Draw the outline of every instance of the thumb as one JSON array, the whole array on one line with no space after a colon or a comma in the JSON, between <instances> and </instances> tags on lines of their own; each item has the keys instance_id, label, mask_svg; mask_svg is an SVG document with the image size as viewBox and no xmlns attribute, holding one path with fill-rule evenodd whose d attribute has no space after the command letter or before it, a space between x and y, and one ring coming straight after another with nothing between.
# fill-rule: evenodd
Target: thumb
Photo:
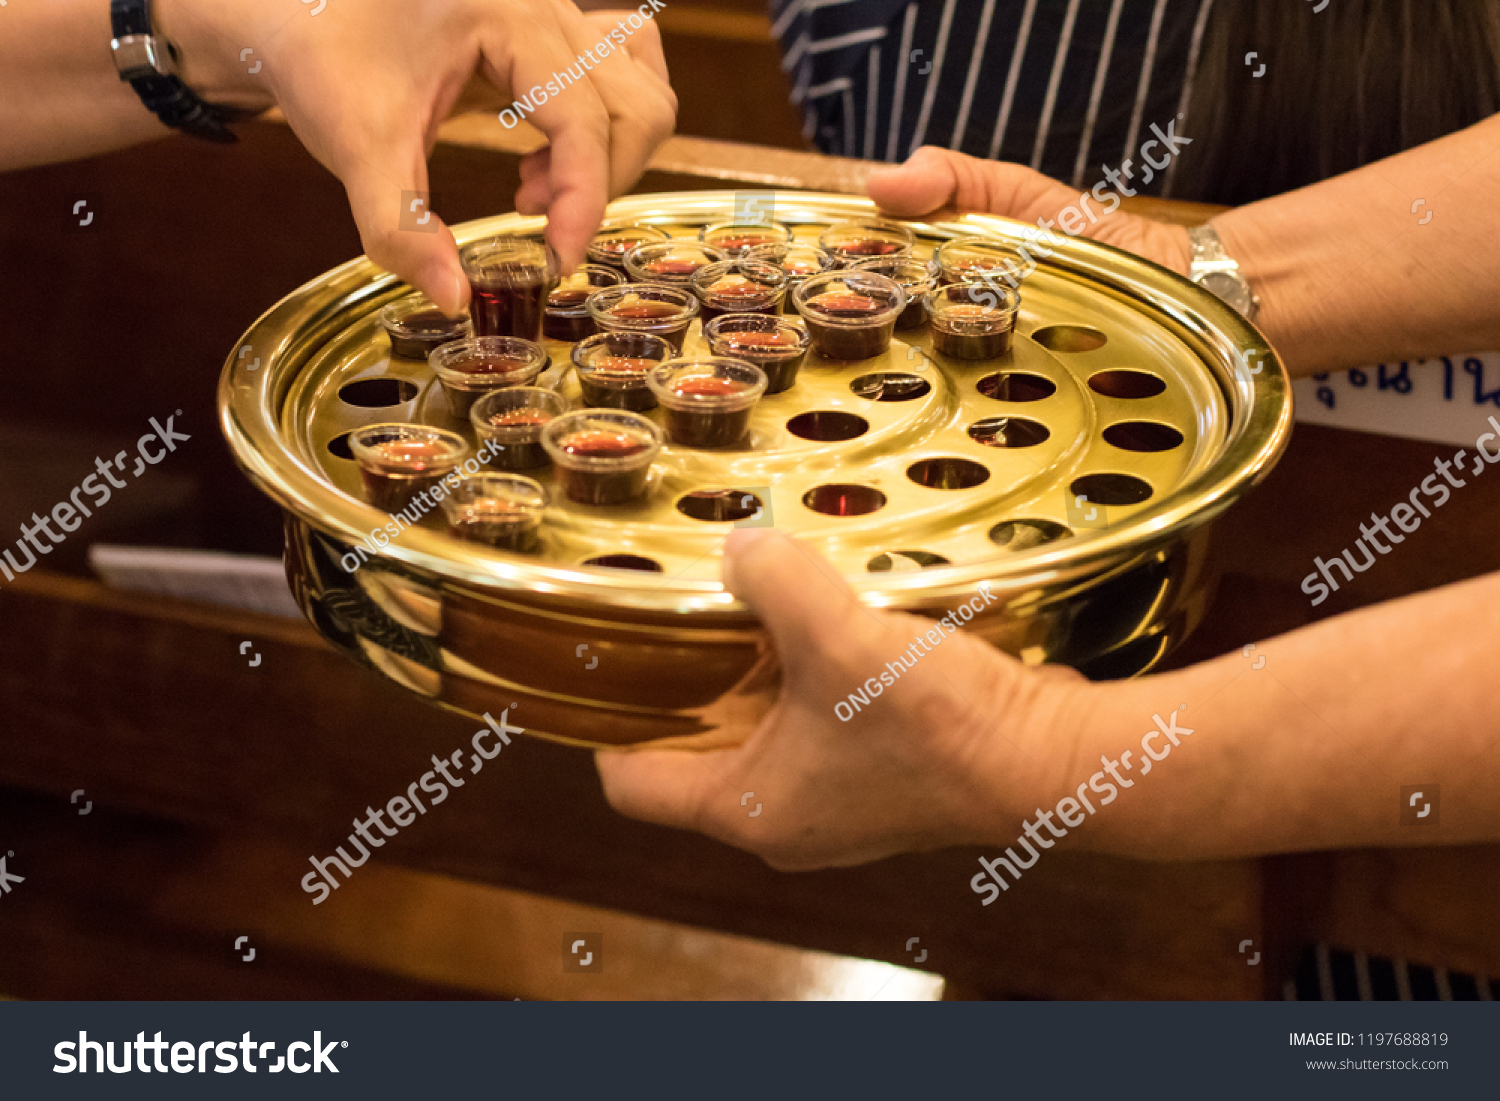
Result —
<instances>
[{"instance_id":1,"label":"thumb","mask_svg":"<svg viewBox=\"0 0 1500 1101\"><path fill-rule=\"evenodd\" d=\"M927 214L943 206L953 206L961 212L979 212L997 214L1029 221L1034 210L1048 213L1047 206L1064 206L1076 195L1070 188L1028 168L1014 164L983 160L935 147L921 147L902 165L884 167L870 172L867 191L881 209L896 216L913 217Z\"/></svg>"},{"instance_id":2,"label":"thumb","mask_svg":"<svg viewBox=\"0 0 1500 1101\"><path fill-rule=\"evenodd\" d=\"M736 597L749 605L773 638L784 680L795 690L802 678L819 676L817 655L846 652L857 639L865 638L876 620L847 582L828 561L802 543L773 528L734 530L725 542L724 584Z\"/></svg>"},{"instance_id":3,"label":"thumb","mask_svg":"<svg viewBox=\"0 0 1500 1101\"><path fill-rule=\"evenodd\" d=\"M345 188L365 252L374 263L398 275L427 296L443 312L451 316L461 313L469 298L469 287L458 259L455 238L431 207L425 163L417 150L410 171L395 179L363 163L344 174ZM403 162L394 156L384 161L392 166Z\"/></svg>"}]
</instances>

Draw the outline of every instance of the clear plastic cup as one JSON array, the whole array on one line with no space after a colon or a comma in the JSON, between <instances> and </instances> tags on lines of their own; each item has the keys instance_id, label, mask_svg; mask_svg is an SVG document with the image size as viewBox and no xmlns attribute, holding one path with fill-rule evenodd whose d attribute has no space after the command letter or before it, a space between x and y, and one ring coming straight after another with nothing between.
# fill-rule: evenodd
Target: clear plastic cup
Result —
<instances>
[{"instance_id":1,"label":"clear plastic cup","mask_svg":"<svg viewBox=\"0 0 1500 1101\"><path fill-rule=\"evenodd\" d=\"M482 473L465 479L445 496L442 503L450 534L463 540L482 544L495 549L520 553L534 553L539 547L539 532L547 502L546 492L540 484L529 478L512 474Z\"/></svg>"},{"instance_id":2,"label":"clear plastic cup","mask_svg":"<svg viewBox=\"0 0 1500 1101\"><path fill-rule=\"evenodd\" d=\"M687 286L679 287L649 283L630 283L597 291L586 300L589 313L601 331L638 332L659 336L671 343L677 353L681 353L689 326L700 311L698 299Z\"/></svg>"},{"instance_id":3,"label":"clear plastic cup","mask_svg":"<svg viewBox=\"0 0 1500 1101\"><path fill-rule=\"evenodd\" d=\"M808 276L842 267L842 261L815 244L794 241L790 243L761 245L751 249L744 258L776 264L786 272L793 286Z\"/></svg>"},{"instance_id":4,"label":"clear plastic cup","mask_svg":"<svg viewBox=\"0 0 1500 1101\"><path fill-rule=\"evenodd\" d=\"M927 306L931 322L933 351L948 357L965 360L990 360L1010 352L1020 300L1020 293L1005 286L976 281L941 286L929 298Z\"/></svg>"},{"instance_id":5,"label":"clear plastic cup","mask_svg":"<svg viewBox=\"0 0 1500 1101\"><path fill-rule=\"evenodd\" d=\"M383 423L362 427L349 435L350 449L359 465L367 499L374 507L392 513L405 510L417 497L437 484L470 457L471 450L464 438L456 433L428 426L405 423Z\"/></svg>"},{"instance_id":6,"label":"clear plastic cup","mask_svg":"<svg viewBox=\"0 0 1500 1101\"><path fill-rule=\"evenodd\" d=\"M533 341L540 340L546 300L559 275L554 254L545 244L526 237L500 236L468 244L460 250L460 259L471 286L470 314L476 336L513 336Z\"/></svg>"},{"instance_id":7,"label":"clear plastic cup","mask_svg":"<svg viewBox=\"0 0 1500 1101\"><path fill-rule=\"evenodd\" d=\"M723 357L704 357L674 360L652 369L649 375L649 385L666 414L666 436L675 445L697 448L726 448L741 443L748 431L750 417L754 407L766 390L767 378L760 368L742 360Z\"/></svg>"},{"instance_id":8,"label":"clear plastic cup","mask_svg":"<svg viewBox=\"0 0 1500 1101\"><path fill-rule=\"evenodd\" d=\"M656 400L647 383L649 369L676 356L677 351L669 341L649 333L625 331L617 332L605 331L575 345L572 356L585 405L598 408L613 408L644 412L656 407Z\"/></svg>"},{"instance_id":9,"label":"clear plastic cup","mask_svg":"<svg viewBox=\"0 0 1500 1101\"><path fill-rule=\"evenodd\" d=\"M494 390L515 386L530 386L551 361L544 348L532 341L514 337L477 337L443 345L430 354L428 363L444 389L454 416L467 421L474 402L482 395Z\"/></svg>"},{"instance_id":10,"label":"clear plastic cup","mask_svg":"<svg viewBox=\"0 0 1500 1101\"><path fill-rule=\"evenodd\" d=\"M472 332L467 314L454 318L447 317L423 294L411 294L388 304L380 312L380 319L389 337L393 355L404 358L426 360L432 351L443 344L467 338Z\"/></svg>"},{"instance_id":11,"label":"clear plastic cup","mask_svg":"<svg viewBox=\"0 0 1500 1101\"><path fill-rule=\"evenodd\" d=\"M691 240L671 240L664 242L639 245L625 254L624 265L627 276L632 283L654 283L687 288L694 273L700 268L726 260L728 256L723 250Z\"/></svg>"},{"instance_id":12,"label":"clear plastic cup","mask_svg":"<svg viewBox=\"0 0 1500 1101\"><path fill-rule=\"evenodd\" d=\"M639 497L645 492L651 464L661 448L662 430L649 419L629 411L596 409L575 411L554 419L544 429L542 442L552 460L558 484L570 499L581 504L604 506L624 503Z\"/></svg>"},{"instance_id":13,"label":"clear plastic cup","mask_svg":"<svg viewBox=\"0 0 1500 1101\"><path fill-rule=\"evenodd\" d=\"M657 227L643 224L627 224L602 228L593 238L586 251L587 262L610 267L624 273L624 255L631 249L641 244L658 243L670 240L670 235Z\"/></svg>"},{"instance_id":14,"label":"clear plastic cup","mask_svg":"<svg viewBox=\"0 0 1500 1101\"><path fill-rule=\"evenodd\" d=\"M705 325L704 336L714 355L742 360L758 366L767 376L767 395L784 392L792 387L811 345L811 339L804 322L796 317L736 313L721 315Z\"/></svg>"},{"instance_id":15,"label":"clear plastic cup","mask_svg":"<svg viewBox=\"0 0 1500 1101\"><path fill-rule=\"evenodd\" d=\"M856 263L851 267L856 270L871 271L891 279L901 286L907 297L906 307L897 318L896 330L904 330L919 327L927 321L925 308L928 295L938 286L939 267L936 261L922 261L911 254L886 257L878 257Z\"/></svg>"},{"instance_id":16,"label":"clear plastic cup","mask_svg":"<svg viewBox=\"0 0 1500 1101\"><path fill-rule=\"evenodd\" d=\"M733 259L704 267L694 274L690 284L700 303L701 316L705 324L724 313L779 313L789 281L786 273L778 266L757 260Z\"/></svg>"},{"instance_id":17,"label":"clear plastic cup","mask_svg":"<svg viewBox=\"0 0 1500 1101\"><path fill-rule=\"evenodd\" d=\"M503 471L529 470L546 466L550 461L540 442L543 429L548 422L568 411L568 401L554 390L525 386L492 391L475 401L469 414L479 445L479 456L491 469Z\"/></svg>"},{"instance_id":18,"label":"clear plastic cup","mask_svg":"<svg viewBox=\"0 0 1500 1101\"><path fill-rule=\"evenodd\" d=\"M1001 283L1015 290L1020 284L1025 267L1016 249L1004 243L985 237L972 236L954 239L939 246L934 250L933 258L939 269L940 283L949 284L979 281L997 285Z\"/></svg>"},{"instance_id":19,"label":"clear plastic cup","mask_svg":"<svg viewBox=\"0 0 1500 1101\"><path fill-rule=\"evenodd\" d=\"M825 357L843 360L862 360L881 355L889 348L897 319L906 306L906 294L894 280L873 272L846 269L809 277L796 290L793 297L794 305L805 321L814 346Z\"/></svg>"},{"instance_id":20,"label":"clear plastic cup","mask_svg":"<svg viewBox=\"0 0 1500 1101\"><path fill-rule=\"evenodd\" d=\"M915 236L909 228L898 223L874 218L842 222L829 227L819 238L819 245L846 266L874 257L910 254L915 244Z\"/></svg>"},{"instance_id":21,"label":"clear plastic cup","mask_svg":"<svg viewBox=\"0 0 1500 1101\"><path fill-rule=\"evenodd\" d=\"M598 328L587 310L587 298L597 289L620 285L624 280L623 275L615 269L603 265L586 264L562 279L548 297L544 316L543 335L551 339L569 342L576 342L596 333Z\"/></svg>"},{"instance_id":22,"label":"clear plastic cup","mask_svg":"<svg viewBox=\"0 0 1500 1101\"><path fill-rule=\"evenodd\" d=\"M751 249L771 244L789 244L793 239L793 231L784 224L770 221L749 222L741 221L730 221L707 226L700 230L699 241L722 250L731 257L744 257Z\"/></svg>"}]
</instances>

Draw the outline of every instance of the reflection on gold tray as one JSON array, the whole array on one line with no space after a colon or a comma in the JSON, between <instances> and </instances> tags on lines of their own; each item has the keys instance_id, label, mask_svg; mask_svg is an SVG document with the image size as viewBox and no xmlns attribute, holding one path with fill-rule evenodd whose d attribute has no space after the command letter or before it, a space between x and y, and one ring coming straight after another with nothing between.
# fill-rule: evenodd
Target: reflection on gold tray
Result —
<instances>
[{"instance_id":1,"label":"reflection on gold tray","mask_svg":"<svg viewBox=\"0 0 1500 1101\"><path fill-rule=\"evenodd\" d=\"M757 690L744 683L765 647L754 621L718 584L726 512L800 535L832 560L871 604L940 615L987 583L1001 599L968 627L1027 661L1064 661L1097 676L1130 675L1154 664L1200 615L1213 575L1203 552L1210 519L1267 472L1284 446L1291 416L1287 376L1253 329L1210 295L1169 273L1105 246L1070 240L1025 280L1013 351L978 364L934 355L927 328L899 332L885 356L853 364L810 355L791 390L761 400L742 450L662 449L642 502L605 508L576 505L553 490L539 556L516 556L453 540L438 527L411 529L351 576L337 562L386 517L363 503L357 467L343 442L349 430L377 421L414 420L473 434L452 416L425 363L393 357L376 313L407 288L361 259L309 284L272 309L243 339L267 365L252 374L237 351L226 367L220 394L226 435L249 474L288 511L288 572L304 610L329 639L413 690L473 715L510 706L530 732L590 745L693 735L756 715L774 684L763 661ZM651 222L680 237L732 215L732 192L638 197L613 204L610 220ZM868 202L841 196L773 194L774 216L811 242L828 223L870 214ZM950 237L980 233L1019 243L1023 227L1000 219L975 216L938 224L912 223L921 252ZM457 228L460 243L499 232L539 232L543 220L509 215ZM580 405L566 342L546 341L554 365L541 378ZM858 515L830 515L830 497L867 509ZM708 353L695 321L685 351ZM598 559L632 564L635 570L585 565Z\"/></svg>"}]
</instances>

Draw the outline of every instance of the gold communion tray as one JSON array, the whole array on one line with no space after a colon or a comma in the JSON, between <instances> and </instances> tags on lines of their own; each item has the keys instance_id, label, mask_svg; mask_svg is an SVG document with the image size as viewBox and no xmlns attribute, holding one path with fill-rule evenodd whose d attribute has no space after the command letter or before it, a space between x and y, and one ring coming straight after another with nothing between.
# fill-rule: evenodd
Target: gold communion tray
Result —
<instances>
[{"instance_id":1,"label":"gold communion tray","mask_svg":"<svg viewBox=\"0 0 1500 1101\"><path fill-rule=\"evenodd\" d=\"M998 598L966 627L1028 663L1063 662L1097 678L1134 675L1153 666L1200 618L1217 575L1207 546L1211 520L1269 472L1289 439L1292 400L1286 372L1257 330L1213 296L1167 270L1105 245L1066 239L1024 280L1012 351L982 363L947 359L933 352L928 327L898 332L887 354L854 364L810 354L793 387L757 404L746 444L729 452L663 447L642 501L608 508L573 504L556 491L550 471L529 472L550 489L539 554L510 554L454 539L436 522L407 530L372 558L366 536L389 518L366 503L346 436L364 424L411 420L473 434L452 415L426 362L393 357L377 313L410 288L361 257L292 292L253 325L227 360L219 391L222 427L241 466L286 511L287 573L298 602L323 635L362 662L438 704L476 717L512 706L511 722L534 734L587 746L742 732L773 701L778 659L755 619L719 583L723 538L736 524L771 525L804 539L832 561L870 606L940 616L987 587ZM679 238L732 217L743 191L636 196L611 204L609 223L650 223ZM867 199L780 191L756 203L808 243L830 224L874 214ZM1022 245L1024 224L971 214L943 222L910 222L921 258L946 239L977 234ZM460 244L497 234L540 234L546 220L510 214L455 227ZM544 340L553 362L540 381L581 405L567 342ZM695 320L684 353L709 354ZM339 565L362 542L353 573Z\"/></svg>"}]
</instances>

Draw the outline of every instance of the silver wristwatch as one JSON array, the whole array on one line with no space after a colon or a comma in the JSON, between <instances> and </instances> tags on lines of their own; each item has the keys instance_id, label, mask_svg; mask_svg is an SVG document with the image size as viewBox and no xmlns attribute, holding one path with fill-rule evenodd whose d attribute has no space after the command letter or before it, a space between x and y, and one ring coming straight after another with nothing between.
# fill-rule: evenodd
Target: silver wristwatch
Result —
<instances>
[{"instance_id":1,"label":"silver wristwatch","mask_svg":"<svg viewBox=\"0 0 1500 1101\"><path fill-rule=\"evenodd\" d=\"M1188 229L1191 246L1191 258L1188 276L1191 281L1216 295L1248 320L1253 320L1260 302L1252 293L1250 285L1240 271L1238 263L1228 255L1217 233L1209 224Z\"/></svg>"}]
</instances>

